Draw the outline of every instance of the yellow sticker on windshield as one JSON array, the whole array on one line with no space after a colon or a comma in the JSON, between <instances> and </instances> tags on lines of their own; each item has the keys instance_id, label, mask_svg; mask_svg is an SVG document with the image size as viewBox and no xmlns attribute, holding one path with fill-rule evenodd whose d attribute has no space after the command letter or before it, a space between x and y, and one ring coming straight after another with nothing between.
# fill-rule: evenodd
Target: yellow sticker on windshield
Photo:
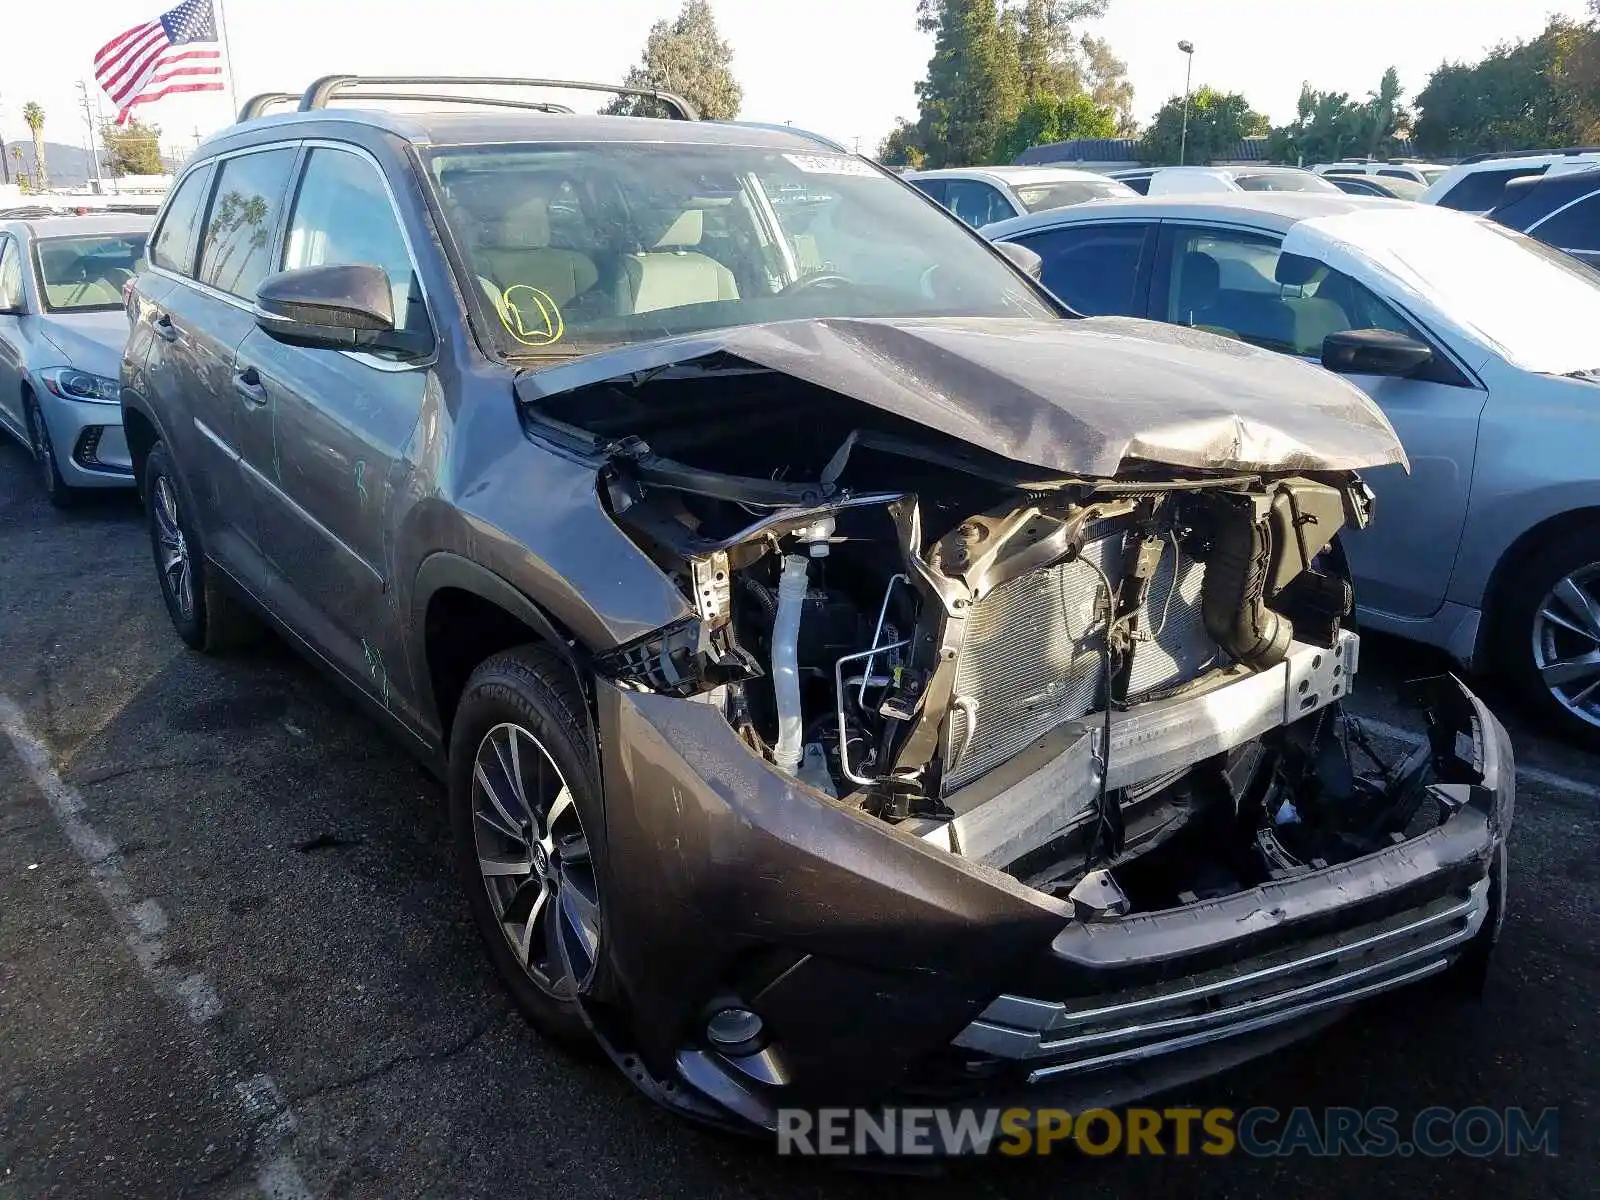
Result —
<instances>
[{"instance_id":1,"label":"yellow sticker on windshield","mask_svg":"<svg viewBox=\"0 0 1600 1200\"><path fill-rule=\"evenodd\" d=\"M558 305L548 293L526 284L515 284L503 291L497 311L505 328L518 342L531 347L545 347L557 342L565 335L564 321Z\"/></svg>"}]
</instances>

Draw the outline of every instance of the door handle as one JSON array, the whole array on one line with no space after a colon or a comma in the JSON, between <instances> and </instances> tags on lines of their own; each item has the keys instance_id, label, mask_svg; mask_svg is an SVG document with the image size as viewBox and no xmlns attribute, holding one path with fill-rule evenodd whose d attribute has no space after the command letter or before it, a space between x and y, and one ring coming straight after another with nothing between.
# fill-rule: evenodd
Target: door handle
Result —
<instances>
[{"instance_id":1,"label":"door handle","mask_svg":"<svg viewBox=\"0 0 1600 1200\"><path fill-rule=\"evenodd\" d=\"M247 403L257 407L265 405L268 399L266 390L256 369L252 366L236 372L233 379L234 390Z\"/></svg>"},{"instance_id":2,"label":"door handle","mask_svg":"<svg viewBox=\"0 0 1600 1200\"><path fill-rule=\"evenodd\" d=\"M153 329L156 335L166 342L175 342L180 334L167 314L163 314L153 322Z\"/></svg>"}]
</instances>

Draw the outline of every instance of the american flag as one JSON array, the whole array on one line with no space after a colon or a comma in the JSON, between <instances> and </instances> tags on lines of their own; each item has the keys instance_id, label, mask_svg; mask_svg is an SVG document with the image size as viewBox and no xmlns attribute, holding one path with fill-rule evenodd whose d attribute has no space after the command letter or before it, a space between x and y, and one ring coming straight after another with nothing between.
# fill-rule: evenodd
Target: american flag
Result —
<instances>
[{"instance_id":1,"label":"american flag","mask_svg":"<svg viewBox=\"0 0 1600 1200\"><path fill-rule=\"evenodd\" d=\"M224 86L219 38L212 0L186 0L154 19L123 32L100 49L95 57L95 79L118 109L118 124L125 124L134 105L151 102L172 93L222 90Z\"/></svg>"}]
</instances>

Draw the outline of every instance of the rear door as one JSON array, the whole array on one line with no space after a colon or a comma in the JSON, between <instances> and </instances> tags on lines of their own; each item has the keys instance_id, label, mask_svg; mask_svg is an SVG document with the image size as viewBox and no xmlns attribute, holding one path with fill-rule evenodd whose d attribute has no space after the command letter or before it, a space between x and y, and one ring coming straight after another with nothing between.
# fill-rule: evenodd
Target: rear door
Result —
<instances>
[{"instance_id":1,"label":"rear door","mask_svg":"<svg viewBox=\"0 0 1600 1200\"><path fill-rule=\"evenodd\" d=\"M425 393L433 378L431 358L420 362L373 354L290 347L253 328L237 352L236 379L256 395L241 411L241 452L248 488L256 503L260 541L270 569L269 600L324 657L387 706L401 704L402 696L390 686L390 664L400 662L392 573L392 522L413 462L414 438ZM307 143L275 270L343 263L366 263L381 266L390 277L397 323L410 329L431 330L408 240L377 162L360 149L333 143Z\"/></svg>"},{"instance_id":2,"label":"rear door","mask_svg":"<svg viewBox=\"0 0 1600 1200\"><path fill-rule=\"evenodd\" d=\"M1022 234L1007 239L1036 252L1043 261L1041 280L1046 288L1080 314L1092 316L1141 316L1145 314L1158 225L1148 221L1096 221L1070 224Z\"/></svg>"},{"instance_id":3,"label":"rear door","mask_svg":"<svg viewBox=\"0 0 1600 1200\"><path fill-rule=\"evenodd\" d=\"M1377 402L1395 428L1411 462L1410 475L1396 465L1362 472L1377 496L1377 517L1370 529L1349 535L1344 542L1363 607L1405 617L1431 616L1442 604L1452 574L1464 526L1486 393L1454 362L1440 341L1355 279L1325 267L1304 287L1276 282L1282 238L1268 232L1170 222L1163 227L1151 297L1152 318L1204 328L1319 364L1323 339L1332 333L1361 328L1384 328L1432 344L1437 363L1428 378L1345 376Z\"/></svg>"}]
</instances>

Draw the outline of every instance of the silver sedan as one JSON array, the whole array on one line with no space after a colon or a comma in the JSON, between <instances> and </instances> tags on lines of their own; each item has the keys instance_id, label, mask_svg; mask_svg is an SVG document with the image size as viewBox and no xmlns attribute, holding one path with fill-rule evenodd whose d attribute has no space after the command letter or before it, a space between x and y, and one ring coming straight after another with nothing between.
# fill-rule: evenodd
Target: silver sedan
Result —
<instances>
[{"instance_id":1,"label":"silver sedan","mask_svg":"<svg viewBox=\"0 0 1600 1200\"><path fill-rule=\"evenodd\" d=\"M1341 195L1242 193L1095 202L987 226L985 237L1026 247L1042 257L1042 282L1076 310L1091 316L1145 317L1219 334L1323 364L1364 389L1399 432L1411 461L1409 477L1395 466L1368 473L1381 515L1371 528L1344 540L1365 626L1440 647L1464 664L1503 672L1543 718L1600 748L1600 345L1600 273L1564 254L1486 220L1433 206Z\"/></svg>"},{"instance_id":2,"label":"silver sedan","mask_svg":"<svg viewBox=\"0 0 1600 1200\"><path fill-rule=\"evenodd\" d=\"M0 223L0 425L33 452L45 490L53 503L65 507L79 489L134 486L131 461L122 428L118 374L129 325L123 307L123 287L143 266L149 218L138 215L63 217Z\"/></svg>"}]
</instances>

